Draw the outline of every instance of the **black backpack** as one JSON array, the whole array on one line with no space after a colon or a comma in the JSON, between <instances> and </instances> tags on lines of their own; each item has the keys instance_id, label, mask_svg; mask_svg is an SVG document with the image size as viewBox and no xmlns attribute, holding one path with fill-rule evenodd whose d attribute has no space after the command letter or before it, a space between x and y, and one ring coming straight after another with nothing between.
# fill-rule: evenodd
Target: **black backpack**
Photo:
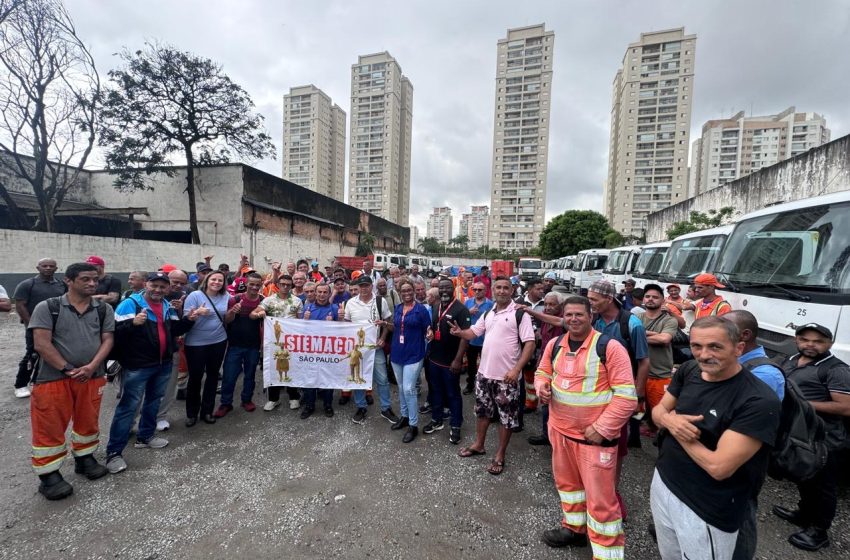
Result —
<instances>
[{"instance_id":1,"label":"black backpack","mask_svg":"<svg viewBox=\"0 0 850 560\"><path fill-rule=\"evenodd\" d=\"M637 376L637 362L631 342L631 336L629 323L632 313L621 308L618 311L617 321L619 325L621 336L623 339L623 345L627 351L629 356L632 369L633 376ZM592 318L591 324L595 324L600 318L599 314L594 314Z\"/></svg>"},{"instance_id":2,"label":"black backpack","mask_svg":"<svg viewBox=\"0 0 850 560\"><path fill-rule=\"evenodd\" d=\"M107 369L107 374L111 381L117 372L115 367L109 365L108 362L112 361L116 362L120 360L120 351L117 344L114 344L109 354L104 361L104 365ZM48 309L51 315L53 331L55 331L61 307L60 300L61 297L53 297L46 300ZM102 334L106 313L106 304L102 304L96 307L100 328ZM141 310L141 306L133 299L136 314Z\"/></svg>"},{"instance_id":3,"label":"black backpack","mask_svg":"<svg viewBox=\"0 0 850 560\"><path fill-rule=\"evenodd\" d=\"M521 323L522 317L525 312L523 309L517 309L515 313L515 319L517 327L517 337L520 348L520 357L524 346L524 341L520 338L519 331L519 327ZM492 307L486 311L482 317L482 320L486 322L486 318L489 313L495 308ZM534 356L528 361L530 362L534 360ZM527 364L521 364L521 367L523 367Z\"/></svg>"},{"instance_id":4,"label":"black backpack","mask_svg":"<svg viewBox=\"0 0 850 560\"><path fill-rule=\"evenodd\" d=\"M781 366L764 357L758 357L741 364L749 370L760 365L771 365L782 371L785 378L784 396L782 403L777 437L770 454L768 469L768 475L777 480L788 480L795 483L811 479L826 465L828 450L825 441L826 434L824 423L804 396L797 385L788 378Z\"/></svg>"},{"instance_id":5,"label":"black backpack","mask_svg":"<svg viewBox=\"0 0 850 560\"><path fill-rule=\"evenodd\" d=\"M597 339L596 348L596 353L602 364L605 365L607 361L607 346L611 338L608 336L603 334ZM568 333L563 333L555 341L551 356L551 361L554 369L554 364L558 354L560 352L562 340Z\"/></svg>"}]
</instances>

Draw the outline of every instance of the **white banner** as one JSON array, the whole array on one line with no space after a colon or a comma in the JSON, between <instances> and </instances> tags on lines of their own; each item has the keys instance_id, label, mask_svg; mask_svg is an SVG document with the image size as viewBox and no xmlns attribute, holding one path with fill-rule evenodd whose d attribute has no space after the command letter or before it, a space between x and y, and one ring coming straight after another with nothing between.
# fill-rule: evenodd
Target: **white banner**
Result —
<instances>
[{"instance_id":1,"label":"white banner","mask_svg":"<svg viewBox=\"0 0 850 560\"><path fill-rule=\"evenodd\" d=\"M263 369L264 387L275 386L290 386L303 388L354 389L371 389L377 327L369 323L300 320L289 318L265 317L263 353Z\"/></svg>"}]
</instances>

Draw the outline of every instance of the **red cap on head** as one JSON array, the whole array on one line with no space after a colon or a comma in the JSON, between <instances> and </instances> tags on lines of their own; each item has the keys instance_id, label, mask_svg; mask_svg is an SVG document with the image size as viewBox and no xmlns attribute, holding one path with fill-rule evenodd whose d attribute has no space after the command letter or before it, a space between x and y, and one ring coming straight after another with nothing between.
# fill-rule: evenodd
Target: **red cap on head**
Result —
<instances>
[{"instance_id":1,"label":"red cap on head","mask_svg":"<svg viewBox=\"0 0 850 560\"><path fill-rule=\"evenodd\" d=\"M170 273L172 271L177 270L177 266L169 263L165 263L159 270L166 273Z\"/></svg>"},{"instance_id":2,"label":"red cap on head","mask_svg":"<svg viewBox=\"0 0 850 560\"><path fill-rule=\"evenodd\" d=\"M99 266L105 266L105 262L103 258L95 255L92 255L87 258L85 262L89 264L91 264Z\"/></svg>"}]
</instances>

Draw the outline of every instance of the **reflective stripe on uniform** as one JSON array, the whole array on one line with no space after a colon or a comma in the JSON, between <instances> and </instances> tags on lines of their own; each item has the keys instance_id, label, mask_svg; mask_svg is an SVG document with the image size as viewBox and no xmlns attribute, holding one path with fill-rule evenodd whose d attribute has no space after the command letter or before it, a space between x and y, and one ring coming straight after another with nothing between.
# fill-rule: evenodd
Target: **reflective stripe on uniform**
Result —
<instances>
[{"instance_id":1,"label":"reflective stripe on uniform","mask_svg":"<svg viewBox=\"0 0 850 560\"><path fill-rule=\"evenodd\" d=\"M608 522L600 522L594 519L592 515L588 515L587 527L598 534L609 536L617 536L623 533L622 519L618 519Z\"/></svg>"},{"instance_id":2,"label":"reflective stripe on uniform","mask_svg":"<svg viewBox=\"0 0 850 560\"><path fill-rule=\"evenodd\" d=\"M594 559L615 560L624 560L624 546L618 546L606 547L592 541L591 540L591 545Z\"/></svg>"},{"instance_id":3,"label":"reflective stripe on uniform","mask_svg":"<svg viewBox=\"0 0 850 560\"><path fill-rule=\"evenodd\" d=\"M559 491L560 498L561 502L569 504L575 504L584 503L586 500L586 495L584 490L580 490L576 491Z\"/></svg>"},{"instance_id":4,"label":"reflective stripe on uniform","mask_svg":"<svg viewBox=\"0 0 850 560\"><path fill-rule=\"evenodd\" d=\"M601 361L596 351L596 345L601 333L597 331L593 331L590 342L587 346L588 350L585 365L585 376L582 388L583 393L593 392L596 387L599 377L599 372Z\"/></svg>"},{"instance_id":5,"label":"reflective stripe on uniform","mask_svg":"<svg viewBox=\"0 0 850 560\"><path fill-rule=\"evenodd\" d=\"M587 407L599 406L607 404L612 400L613 394L611 390L607 390L598 392L584 392L580 393L562 390L556 384L552 384L552 398L559 403L572 406Z\"/></svg>"},{"instance_id":6,"label":"reflective stripe on uniform","mask_svg":"<svg viewBox=\"0 0 850 560\"><path fill-rule=\"evenodd\" d=\"M551 374L547 373L541 369L538 369L535 373L535 377L543 377L548 380L551 381L553 377Z\"/></svg>"},{"instance_id":7,"label":"reflective stripe on uniform","mask_svg":"<svg viewBox=\"0 0 850 560\"><path fill-rule=\"evenodd\" d=\"M33 469L36 474L44 474L55 471L59 470L61 464L65 457L65 453L62 453L62 455L53 460L46 463L37 465L33 464Z\"/></svg>"},{"instance_id":8,"label":"reflective stripe on uniform","mask_svg":"<svg viewBox=\"0 0 850 560\"><path fill-rule=\"evenodd\" d=\"M586 517L586 512L566 512L565 510L564 515L565 522L570 525L578 527L586 525L587 518Z\"/></svg>"},{"instance_id":9,"label":"reflective stripe on uniform","mask_svg":"<svg viewBox=\"0 0 850 560\"><path fill-rule=\"evenodd\" d=\"M91 435L85 436L75 433L77 432L71 431L71 441L74 443L83 444L95 442L99 441L99 431Z\"/></svg>"},{"instance_id":10,"label":"reflective stripe on uniform","mask_svg":"<svg viewBox=\"0 0 850 560\"><path fill-rule=\"evenodd\" d=\"M49 447L42 447L32 446L32 457L50 457L60 453L66 453L66 446L67 445L63 444L59 446Z\"/></svg>"},{"instance_id":11,"label":"reflective stripe on uniform","mask_svg":"<svg viewBox=\"0 0 850 560\"><path fill-rule=\"evenodd\" d=\"M632 400L637 400L637 396L636 391L634 385L612 385L611 388L615 396Z\"/></svg>"}]
</instances>

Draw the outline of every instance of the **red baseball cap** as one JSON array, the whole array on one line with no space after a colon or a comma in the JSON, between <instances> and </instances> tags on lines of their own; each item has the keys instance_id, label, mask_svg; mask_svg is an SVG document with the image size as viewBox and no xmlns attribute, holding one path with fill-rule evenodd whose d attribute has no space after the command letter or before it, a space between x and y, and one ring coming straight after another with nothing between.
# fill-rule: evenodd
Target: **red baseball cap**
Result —
<instances>
[{"instance_id":1,"label":"red baseball cap","mask_svg":"<svg viewBox=\"0 0 850 560\"><path fill-rule=\"evenodd\" d=\"M91 264L99 266L105 266L105 262L103 258L99 256L93 255L87 258L85 262L89 264Z\"/></svg>"},{"instance_id":2,"label":"red baseball cap","mask_svg":"<svg viewBox=\"0 0 850 560\"><path fill-rule=\"evenodd\" d=\"M160 271L167 273L169 273L172 271L177 270L177 266L173 264L167 263L160 268Z\"/></svg>"},{"instance_id":3,"label":"red baseball cap","mask_svg":"<svg viewBox=\"0 0 850 560\"><path fill-rule=\"evenodd\" d=\"M709 285L719 288L725 288L725 285L721 284L717 279L715 275L708 273L703 273L696 276L694 280L694 284Z\"/></svg>"}]
</instances>

